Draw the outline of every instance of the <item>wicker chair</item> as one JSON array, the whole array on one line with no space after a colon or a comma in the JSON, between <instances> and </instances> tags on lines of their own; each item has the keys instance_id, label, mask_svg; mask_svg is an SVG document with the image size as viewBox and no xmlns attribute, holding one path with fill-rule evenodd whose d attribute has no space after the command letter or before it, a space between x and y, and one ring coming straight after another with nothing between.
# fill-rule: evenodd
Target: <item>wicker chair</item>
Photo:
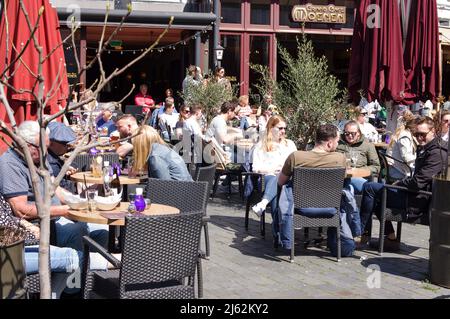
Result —
<instances>
[{"instance_id":1,"label":"wicker chair","mask_svg":"<svg viewBox=\"0 0 450 319\"><path fill-rule=\"evenodd\" d=\"M264 193L264 175L259 173L249 172L245 172L241 174L244 176L244 185L247 190L247 183L251 183L252 189L251 193L246 195L244 191L244 196L246 204L245 221L245 228L248 232L249 218L249 213L252 205L256 203L261 200ZM265 239L265 216L266 210L261 215L259 220L260 232L261 236Z\"/></svg>"},{"instance_id":2,"label":"wicker chair","mask_svg":"<svg viewBox=\"0 0 450 319\"><path fill-rule=\"evenodd\" d=\"M423 217L428 218L429 214L432 192L412 190L402 186L390 185L386 184L383 190L381 200L380 226L379 237L379 244L378 251L381 256L384 250L385 221L397 222L397 229L396 240L399 244L401 242L401 238L402 222L415 223ZM424 195L429 197L429 201L428 208L423 212L419 215L408 214L407 211L395 209L393 209L386 207L387 197L387 189L394 189L404 191L409 193L418 194ZM371 227L369 227L370 231L369 238L371 237Z\"/></svg>"},{"instance_id":3,"label":"wicker chair","mask_svg":"<svg viewBox=\"0 0 450 319\"><path fill-rule=\"evenodd\" d=\"M146 197L155 203L168 205L177 207L181 212L181 213L193 211L202 211L203 213L202 223L205 236L205 252L199 250L199 257L209 259L210 249L208 227L207 223L208 219L206 212L208 197L208 183L201 181L185 181L163 180L153 178L149 178L147 182L146 193ZM198 271L197 280L198 278L199 298L203 296L202 280L203 280L201 268L200 258L199 258Z\"/></svg>"},{"instance_id":4,"label":"wicker chair","mask_svg":"<svg viewBox=\"0 0 450 319\"><path fill-rule=\"evenodd\" d=\"M391 165L389 165L388 160L389 159L401 164L401 165L405 167L405 169L409 170L409 176L413 175L412 174L412 170L410 166L405 162L401 160L395 158L380 151L378 151L378 154L382 168L383 170L384 168L384 177L385 181L387 184L391 184L398 180L398 178L396 178L391 175L391 171L390 169Z\"/></svg>"},{"instance_id":5,"label":"wicker chair","mask_svg":"<svg viewBox=\"0 0 450 319\"><path fill-rule=\"evenodd\" d=\"M200 167L198 167L195 173L194 178L195 181L203 181L208 182L208 196L211 195L211 192L214 185L215 176L216 172L216 164L211 164L211 165Z\"/></svg>"},{"instance_id":6,"label":"wicker chair","mask_svg":"<svg viewBox=\"0 0 450 319\"><path fill-rule=\"evenodd\" d=\"M295 230L297 229L311 227L336 227L337 231L337 260L339 261L341 256L340 233L340 215L339 210L345 174L345 168L314 168L298 167L294 169L293 180L294 213L293 218L293 225L291 235L291 252L290 261L294 262ZM330 218L321 217L321 214L317 217L305 216L305 210L309 208L324 209L335 209L334 215Z\"/></svg>"},{"instance_id":7,"label":"wicker chair","mask_svg":"<svg viewBox=\"0 0 450 319\"><path fill-rule=\"evenodd\" d=\"M164 299L195 298L194 279L198 257L198 248L200 240L202 211L174 215L152 216L138 216L126 217L125 224L122 260L118 260L89 237L85 235L84 240L90 250L98 252L114 265L116 269L104 271L105 270L87 271L84 289L84 299L95 298L146 299Z\"/></svg>"}]
</instances>

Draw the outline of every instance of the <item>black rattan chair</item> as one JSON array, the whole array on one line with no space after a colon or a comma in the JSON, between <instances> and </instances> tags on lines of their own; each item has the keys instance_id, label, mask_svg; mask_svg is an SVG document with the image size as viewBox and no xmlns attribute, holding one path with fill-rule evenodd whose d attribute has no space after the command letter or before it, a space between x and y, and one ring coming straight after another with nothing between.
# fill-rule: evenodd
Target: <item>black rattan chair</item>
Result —
<instances>
[{"instance_id":1,"label":"black rattan chair","mask_svg":"<svg viewBox=\"0 0 450 319\"><path fill-rule=\"evenodd\" d=\"M337 260L339 261L341 257L340 230L340 215L339 211L345 175L345 168L314 168L298 167L294 169L293 180L294 213L293 218L293 225L291 235L291 252L290 261L294 262L295 231L296 229L312 227L335 227L337 230ZM305 216L303 209L314 208L321 209L334 208L337 210L331 218L317 217Z\"/></svg>"},{"instance_id":2,"label":"black rattan chair","mask_svg":"<svg viewBox=\"0 0 450 319\"><path fill-rule=\"evenodd\" d=\"M387 184L391 184L400 179L398 178L394 178L396 177L392 176L390 167L391 167L388 162L388 158L400 164L405 167L405 169L409 171L409 176L411 176L413 172L411 168L407 163L403 161L386 154L384 152L378 151L378 154L382 168L384 171L383 178L384 176L385 181Z\"/></svg>"},{"instance_id":3,"label":"black rattan chair","mask_svg":"<svg viewBox=\"0 0 450 319\"><path fill-rule=\"evenodd\" d=\"M215 176L216 170L216 165L215 163L210 165L197 168L194 176L194 180L197 181L201 181L208 182L208 196L212 195L211 194L212 189L214 185Z\"/></svg>"},{"instance_id":4,"label":"black rattan chair","mask_svg":"<svg viewBox=\"0 0 450 319\"><path fill-rule=\"evenodd\" d=\"M249 220L249 213L252 205L256 203L261 200L264 193L264 175L259 173L249 172L243 172L245 189L247 189L247 183L251 183L252 190L249 194L245 194L244 190L244 196L246 204L245 221L245 228L248 232ZM266 210L260 216L259 224L260 228L260 233L263 238L265 237L265 216Z\"/></svg>"},{"instance_id":5,"label":"black rattan chair","mask_svg":"<svg viewBox=\"0 0 450 319\"><path fill-rule=\"evenodd\" d=\"M149 198L152 203L155 203L174 206L180 209L181 213L193 211L203 211L203 223L202 223L205 236L205 251L199 251L200 257L205 259L209 258L210 252L210 245L208 229L208 218L206 210L208 199L208 183L201 181L185 181L163 180L153 178L149 178L147 182L146 193L146 198ZM203 294L202 283L201 263L198 264L198 273L197 278L199 282L198 286L199 290L199 297L201 298Z\"/></svg>"},{"instance_id":6,"label":"black rattan chair","mask_svg":"<svg viewBox=\"0 0 450 319\"><path fill-rule=\"evenodd\" d=\"M397 222L396 240L400 245L401 239L402 222L412 223L415 223L424 219L426 224L428 221L430 207L432 194L431 192L423 191L412 190L402 186L390 185L386 185L383 189L381 200L380 226L379 237L379 242L378 251L381 256L384 250L385 221ZM386 207L387 195L387 189L395 189L415 194L420 194L429 197L429 203L427 208L425 212L420 212L419 215L415 214L408 214L407 211L395 209L393 209ZM371 227L369 227L370 231L369 238L371 237Z\"/></svg>"},{"instance_id":7,"label":"black rattan chair","mask_svg":"<svg viewBox=\"0 0 450 319\"><path fill-rule=\"evenodd\" d=\"M197 212L159 216L134 216L125 218L124 240L121 262L86 235L83 240L91 250L98 252L116 267L116 269L108 270L87 271L84 289L84 298L157 299L164 299L195 298L194 279L198 257L198 247L200 242L202 211Z\"/></svg>"}]
</instances>

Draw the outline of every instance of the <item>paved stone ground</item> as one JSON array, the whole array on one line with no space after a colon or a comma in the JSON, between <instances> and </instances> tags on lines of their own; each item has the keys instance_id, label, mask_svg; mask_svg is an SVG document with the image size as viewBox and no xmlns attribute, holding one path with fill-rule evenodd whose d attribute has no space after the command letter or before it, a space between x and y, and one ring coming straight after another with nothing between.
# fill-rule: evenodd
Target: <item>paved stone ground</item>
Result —
<instances>
[{"instance_id":1,"label":"paved stone ground","mask_svg":"<svg viewBox=\"0 0 450 319\"><path fill-rule=\"evenodd\" d=\"M251 213L248 233L244 227L245 205L236 193L228 200L224 194L219 194L208 203L208 213L211 218L209 229L211 244L211 259L204 261L204 298L259 298L263 299L292 298L389 298L443 298L450 299L450 290L430 284L428 278L428 246L429 228L425 226L404 224L402 232L402 244L400 253L384 253L381 258L375 250L357 251L355 256L343 258L338 264L328 251L315 247L305 250L301 244L296 245L296 257L294 263L290 263L287 252L275 251L272 246L271 225L270 214L266 214L266 239L262 238L259 232L259 224L255 216ZM377 275L369 269L369 265L378 266L380 270L380 287L376 288L371 280ZM374 236L378 236L379 222L373 221ZM302 236L300 231L297 236Z\"/></svg>"}]
</instances>

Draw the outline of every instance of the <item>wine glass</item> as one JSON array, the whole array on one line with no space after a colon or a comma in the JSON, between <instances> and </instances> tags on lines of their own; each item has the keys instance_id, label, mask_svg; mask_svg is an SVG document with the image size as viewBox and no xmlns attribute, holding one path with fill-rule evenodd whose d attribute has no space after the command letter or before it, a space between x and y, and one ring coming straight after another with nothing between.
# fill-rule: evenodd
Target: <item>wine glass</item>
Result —
<instances>
[{"instance_id":1,"label":"wine glass","mask_svg":"<svg viewBox=\"0 0 450 319\"><path fill-rule=\"evenodd\" d=\"M352 165L355 169L356 167L359 156L359 152L355 150L351 150L350 153Z\"/></svg>"}]
</instances>

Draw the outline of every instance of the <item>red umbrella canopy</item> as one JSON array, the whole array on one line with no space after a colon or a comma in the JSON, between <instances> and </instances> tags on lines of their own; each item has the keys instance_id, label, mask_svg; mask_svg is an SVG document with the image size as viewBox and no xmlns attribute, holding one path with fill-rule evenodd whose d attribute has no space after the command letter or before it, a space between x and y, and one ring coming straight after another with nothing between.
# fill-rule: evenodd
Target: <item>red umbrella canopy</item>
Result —
<instances>
[{"instance_id":1,"label":"red umbrella canopy","mask_svg":"<svg viewBox=\"0 0 450 319\"><path fill-rule=\"evenodd\" d=\"M352 42L352 55L350 63L349 76L349 89L354 101L358 102L359 98L358 90L362 89L366 94L369 101L376 99L383 100L392 100L399 102L403 99L405 84L403 61L402 36L401 23L397 1L387 0L361 0L357 11Z\"/></svg>"},{"instance_id":2,"label":"red umbrella canopy","mask_svg":"<svg viewBox=\"0 0 450 319\"><path fill-rule=\"evenodd\" d=\"M68 85L64 53L59 27L57 12L50 4L48 0L22 0L33 29L36 25L41 7L44 9L35 34L38 43L42 48L42 58L48 57L43 61L41 74L44 80L44 100L47 100L44 112L48 114L52 114L59 110L60 105L65 106L68 95ZM31 31L27 23L25 14L18 0L5 0L0 23L0 61L2 61L0 68L0 75L7 76L9 85L19 90L33 90L37 96L38 86L35 86L39 63L39 54L32 40L28 45L20 59L16 62L5 72L6 68L15 60L30 38ZM36 120L36 108L32 106L35 99L31 93L14 91L5 87L8 99L14 110L16 121L19 123L25 120ZM0 119L9 123L5 110L4 105L0 103Z\"/></svg>"},{"instance_id":3,"label":"red umbrella canopy","mask_svg":"<svg viewBox=\"0 0 450 319\"><path fill-rule=\"evenodd\" d=\"M414 99L424 98L434 100L439 94L439 34L437 5L436 0L423 0L419 1L405 0L401 0L411 7L409 11L402 14L409 14L409 18L407 40L405 44L404 59L407 90Z\"/></svg>"}]
</instances>

